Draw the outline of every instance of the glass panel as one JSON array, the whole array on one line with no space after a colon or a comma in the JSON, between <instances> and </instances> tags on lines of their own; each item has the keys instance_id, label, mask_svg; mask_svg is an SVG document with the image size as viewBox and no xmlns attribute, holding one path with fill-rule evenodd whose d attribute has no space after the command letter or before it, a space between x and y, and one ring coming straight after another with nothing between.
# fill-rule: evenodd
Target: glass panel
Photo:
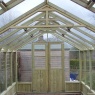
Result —
<instances>
[{"instance_id":1,"label":"glass panel","mask_svg":"<svg viewBox=\"0 0 95 95\"><path fill-rule=\"evenodd\" d=\"M61 44L54 44L50 45L50 64L51 68L61 68Z\"/></svg>"},{"instance_id":2,"label":"glass panel","mask_svg":"<svg viewBox=\"0 0 95 95\"><path fill-rule=\"evenodd\" d=\"M70 54L69 50L65 50L64 53L64 61L65 73L65 81L70 81L70 67L71 69L70 64Z\"/></svg>"},{"instance_id":3,"label":"glass panel","mask_svg":"<svg viewBox=\"0 0 95 95\"><path fill-rule=\"evenodd\" d=\"M93 24L95 21L95 19L93 17L94 13L90 11L85 8L84 8L81 6L75 3L70 0L66 0L65 3L63 0L59 0L53 1L55 0L48 0L51 2L57 5L58 6L59 6L65 10L71 13L84 20L94 25L95 25L95 24ZM75 10L75 8L76 8L76 9ZM89 15L90 15L90 16L89 17Z\"/></svg>"},{"instance_id":4,"label":"glass panel","mask_svg":"<svg viewBox=\"0 0 95 95\"><path fill-rule=\"evenodd\" d=\"M45 50L45 45L36 45L34 47L36 50L40 51L40 50ZM45 52L41 52L43 53L42 55L39 56L42 56L43 55L43 56L45 56ZM39 54L38 52L37 54ZM35 53L36 54L36 53ZM44 54L44 55L43 54Z\"/></svg>"},{"instance_id":5,"label":"glass panel","mask_svg":"<svg viewBox=\"0 0 95 95\"><path fill-rule=\"evenodd\" d=\"M89 41L95 41L93 40L89 37L82 33L81 33L78 31L74 29L71 29L71 31L77 35L80 35L78 36L88 40Z\"/></svg>"},{"instance_id":6,"label":"glass panel","mask_svg":"<svg viewBox=\"0 0 95 95\"><path fill-rule=\"evenodd\" d=\"M1 27L5 25L10 22L16 18L20 16L31 9L42 3L44 0L40 0L36 2L35 1L35 0L31 2L31 0L25 0L25 1L17 5L3 14L1 15L0 16L0 22L2 22L0 25ZM24 8L23 7L23 6L29 6ZM10 0L5 0L6 2Z\"/></svg>"},{"instance_id":7,"label":"glass panel","mask_svg":"<svg viewBox=\"0 0 95 95\"><path fill-rule=\"evenodd\" d=\"M93 6L95 9L95 4Z\"/></svg>"},{"instance_id":8,"label":"glass panel","mask_svg":"<svg viewBox=\"0 0 95 95\"><path fill-rule=\"evenodd\" d=\"M0 6L0 11L2 9Z\"/></svg>"},{"instance_id":9,"label":"glass panel","mask_svg":"<svg viewBox=\"0 0 95 95\"><path fill-rule=\"evenodd\" d=\"M95 68L92 73L92 89L95 90Z\"/></svg>"},{"instance_id":10,"label":"glass panel","mask_svg":"<svg viewBox=\"0 0 95 95\"><path fill-rule=\"evenodd\" d=\"M2 0L6 3L10 1L12 0Z\"/></svg>"},{"instance_id":11,"label":"glass panel","mask_svg":"<svg viewBox=\"0 0 95 95\"><path fill-rule=\"evenodd\" d=\"M18 81L25 82L31 82L32 80L31 73L32 75L32 57L30 49L29 51L19 51L18 54Z\"/></svg>"},{"instance_id":12,"label":"glass panel","mask_svg":"<svg viewBox=\"0 0 95 95\"><path fill-rule=\"evenodd\" d=\"M70 77L71 81L75 81L79 80L79 51L70 51Z\"/></svg>"},{"instance_id":13,"label":"glass panel","mask_svg":"<svg viewBox=\"0 0 95 95\"><path fill-rule=\"evenodd\" d=\"M34 45L34 59L35 69L45 69L46 63L46 51L45 53L46 49L45 51L45 45Z\"/></svg>"}]
</instances>

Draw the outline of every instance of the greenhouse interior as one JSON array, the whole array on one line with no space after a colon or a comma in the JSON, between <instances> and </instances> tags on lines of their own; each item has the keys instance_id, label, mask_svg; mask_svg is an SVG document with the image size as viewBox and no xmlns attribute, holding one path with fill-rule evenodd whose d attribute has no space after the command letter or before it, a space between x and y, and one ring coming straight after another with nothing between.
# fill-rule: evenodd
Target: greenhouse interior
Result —
<instances>
[{"instance_id":1,"label":"greenhouse interior","mask_svg":"<svg viewBox=\"0 0 95 95\"><path fill-rule=\"evenodd\" d=\"M0 95L95 95L95 0L0 0Z\"/></svg>"}]
</instances>

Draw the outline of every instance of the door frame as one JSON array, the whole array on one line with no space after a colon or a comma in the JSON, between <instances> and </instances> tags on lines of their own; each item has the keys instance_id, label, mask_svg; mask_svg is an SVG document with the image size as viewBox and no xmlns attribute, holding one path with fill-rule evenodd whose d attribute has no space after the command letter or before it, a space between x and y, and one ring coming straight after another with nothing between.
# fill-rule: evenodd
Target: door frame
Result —
<instances>
[{"instance_id":1,"label":"door frame","mask_svg":"<svg viewBox=\"0 0 95 95\"><path fill-rule=\"evenodd\" d=\"M32 72L33 72L33 67L34 67L34 60L33 59L34 59L34 51L35 49L34 49L34 45L45 45L45 48L46 50L45 50L45 53L46 53L46 69L47 69L47 92L50 92L49 75L50 74L50 65L49 62L50 62L50 45L52 45L52 44L61 44L61 66L62 66L62 92L64 92L65 91L65 72L64 69L66 69L64 68L64 44L62 42L34 42L32 43ZM33 73L32 73L32 78L33 78ZM33 81L32 81L32 85L33 85ZM33 88L32 89L33 90ZM33 79L32 79L33 80ZM33 86L32 86L33 87Z\"/></svg>"}]
</instances>

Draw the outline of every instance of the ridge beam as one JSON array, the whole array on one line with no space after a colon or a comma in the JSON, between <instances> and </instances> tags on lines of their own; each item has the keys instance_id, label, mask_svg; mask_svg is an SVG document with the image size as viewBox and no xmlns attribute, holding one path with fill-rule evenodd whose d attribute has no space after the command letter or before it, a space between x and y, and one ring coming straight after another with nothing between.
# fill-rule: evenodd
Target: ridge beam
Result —
<instances>
[{"instance_id":1,"label":"ridge beam","mask_svg":"<svg viewBox=\"0 0 95 95\"><path fill-rule=\"evenodd\" d=\"M46 4L48 4L49 0L45 0Z\"/></svg>"}]
</instances>

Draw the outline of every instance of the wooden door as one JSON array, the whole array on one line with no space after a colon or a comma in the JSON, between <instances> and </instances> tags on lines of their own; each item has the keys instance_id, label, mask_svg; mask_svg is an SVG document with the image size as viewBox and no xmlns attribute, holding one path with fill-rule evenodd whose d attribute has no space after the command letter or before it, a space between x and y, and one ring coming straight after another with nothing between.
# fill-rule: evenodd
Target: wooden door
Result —
<instances>
[{"instance_id":1,"label":"wooden door","mask_svg":"<svg viewBox=\"0 0 95 95\"><path fill-rule=\"evenodd\" d=\"M37 44L33 44L32 50L33 50L32 54L32 58L33 62L31 63L33 63L32 68L33 72L32 75L33 73L32 78L32 83L33 89L31 90L35 93L47 92L48 90L48 75L47 60L47 54L46 56L47 51L46 46L48 44L41 44L43 43L39 44L41 43L35 43Z\"/></svg>"},{"instance_id":2,"label":"wooden door","mask_svg":"<svg viewBox=\"0 0 95 95\"><path fill-rule=\"evenodd\" d=\"M63 92L65 87L64 72L63 67L64 69L64 61L63 63L64 56L63 58L64 53L63 51L64 49L62 44L60 43L35 43L37 44L33 44L32 50L33 48L32 57L33 62L32 68L33 72L32 75L33 73L32 78L32 83L33 89L32 87L33 92L37 93L50 92Z\"/></svg>"},{"instance_id":3,"label":"wooden door","mask_svg":"<svg viewBox=\"0 0 95 95\"><path fill-rule=\"evenodd\" d=\"M64 61L63 63L64 60L63 54L64 55L63 49L64 51L62 44L60 43L49 43L49 91L52 92L63 92L65 88L65 84L64 73Z\"/></svg>"}]
</instances>

